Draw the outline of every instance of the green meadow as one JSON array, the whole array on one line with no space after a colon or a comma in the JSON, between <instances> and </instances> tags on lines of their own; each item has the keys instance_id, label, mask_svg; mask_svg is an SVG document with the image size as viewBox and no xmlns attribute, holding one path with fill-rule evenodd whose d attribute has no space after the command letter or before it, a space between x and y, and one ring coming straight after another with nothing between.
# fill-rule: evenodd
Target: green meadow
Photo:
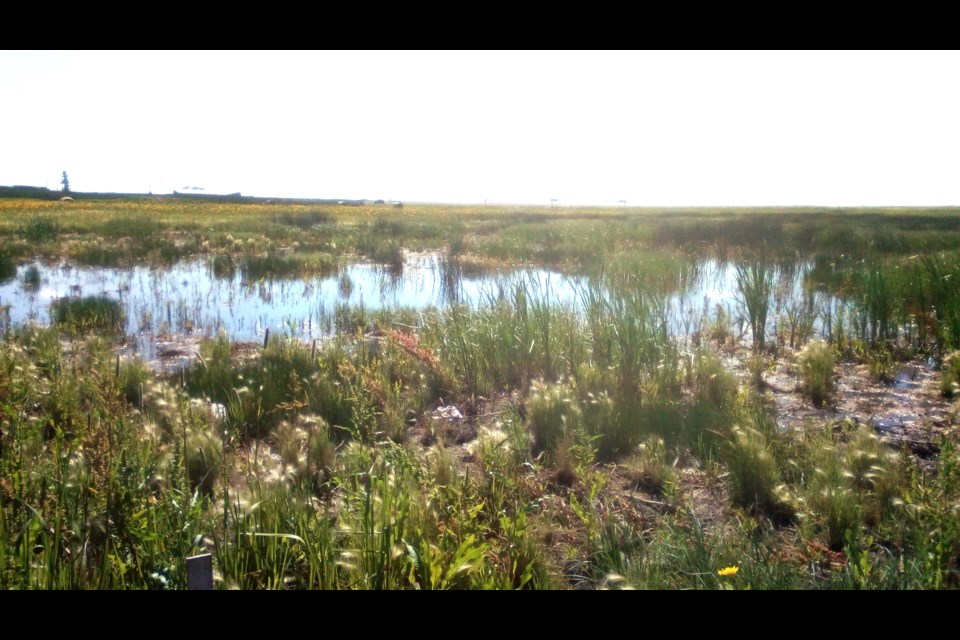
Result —
<instances>
[{"instance_id":1,"label":"green meadow","mask_svg":"<svg viewBox=\"0 0 960 640\"><path fill-rule=\"evenodd\" d=\"M141 264L163 269L187 260L203 260L218 278L240 273L248 282L339 276L341 293L354 286L341 270L359 261L373 262L400 278L409 254L434 253L449 289L472 277L500 282L498 294L423 308L338 305L329 335L309 343L269 333L261 343L205 336L183 366L158 368L123 351L125 308L112 297L77 294L51 303L49 324L0 322L0 583L3 589L185 589L187 556L212 553L216 589L944 589L960 587L960 464L956 398L960 387L960 209L671 209L296 203L159 198L84 199L71 202L0 198L0 278L30 292L43 287L36 263L119 269ZM730 270L733 295L725 304L676 303L709 265ZM534 281L502 274L535 267L582 279L575 301L560 303Z\"/></svg>"}]
</instances>

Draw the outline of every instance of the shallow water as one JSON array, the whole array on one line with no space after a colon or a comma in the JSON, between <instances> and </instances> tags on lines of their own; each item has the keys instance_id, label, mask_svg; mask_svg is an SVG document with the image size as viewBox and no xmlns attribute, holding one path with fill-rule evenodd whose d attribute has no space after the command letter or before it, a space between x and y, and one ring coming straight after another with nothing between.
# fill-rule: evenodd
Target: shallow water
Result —
<instances>
[{"instance_id":1,"label":"shallow water","mask_svg":"<svg viewBox=\"0 0 960 640\"><path fill-rule=\"evenodd\" d=\"M332 333L332 314L338 305L361 306L369 310L400 307L422 309L447 306L453 297L473 305L497 295L498 288L521 277L559 303L571 303L576 297L577 280L544 269L527 269L513 273L460 278L453 289L444 282L437 256L409 256L400 275L395 275L382 266L366 263L352 263L335 276L245 281L239 270L230 278L215 278L205 260L186 261L169 268L142 266L124 269L31 263L19 266L16 277L0 285L0 303L8 325L16 326L31 322L49 324L51 304L61 298L103 295L120 301L126 310L127 333L148 357L152 356L157 342L171 336L213 336L222 331L236 341L261 341L267 329L274 335L284 335L307 340ZM28 285L24 276L35 268L39 276L37 286Z\"/></svg>"},{"instance_id":2,"label":"shallow water","mask_svg":"<svg viewBox=\"0 0 960 640\"><path fill-rule=\"evenodd\" d=\"M49 324L51 304L60 298L103 295L123 302L132 349L150 360L171 340L217 335L221 330L234 341L261 341L266 331L307 341L333 332L333 315L338 305L362 306L368 310L403 307L421 309L446 307L454 300L475 306L509 294L511 284L522 282L530 293L549 299L550 303L577 306L587 282L585 277L567 276L547 269L529 268L459 278L451 282L437 254L410 255L398 275L379 265L358 262L345 267L335 276L246 281L239 270L230 278L215 277L205 259L186 261L171 267L137 267L124 269L31 263L19 266L16 277L0 285L0 305L6 313L5 322L14 326L32 322ZM737 308L735 266L704 260L681 292L664 299L669 331L675 334L688 334L702 326L703 319L712 315L718 303L734 314ZM799 296L803 270L786 283ZM39 277L31 287L25 276L34 271Z\"/></svg>"}]
</instances>

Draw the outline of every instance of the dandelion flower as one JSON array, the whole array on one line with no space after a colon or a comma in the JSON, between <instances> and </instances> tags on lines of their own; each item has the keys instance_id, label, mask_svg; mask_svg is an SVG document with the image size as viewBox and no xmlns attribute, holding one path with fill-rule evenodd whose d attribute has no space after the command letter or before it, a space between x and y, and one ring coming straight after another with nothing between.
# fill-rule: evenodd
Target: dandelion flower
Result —
<instances>
[{"instance_id":1,"label":"dandelion flower","mask_svg":"<svg viewBox=\"0 0 960 640\"><path fill-rule=\"evenodd\" d=\"M722 577L725 576L729 576L736 575L739 570L738 566L734 565L720 569L717 572L718 575Z\"/></svg>"}]
</instances>

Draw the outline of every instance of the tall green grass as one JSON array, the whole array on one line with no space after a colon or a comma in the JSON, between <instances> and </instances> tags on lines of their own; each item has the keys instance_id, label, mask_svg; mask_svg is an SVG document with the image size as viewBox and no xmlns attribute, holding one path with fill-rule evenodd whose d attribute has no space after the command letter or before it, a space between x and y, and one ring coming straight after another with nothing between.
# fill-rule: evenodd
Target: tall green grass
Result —
<instances>
[{"instance_id":1,"label":"tall green grass","mask_svg":"<svg viewBox=\"0 0 960 640\"><path fill-rule=\"evenodd\" d=\"M122 305L119 301L103 296L89 296L81 298L66 298L58 300L51 306L51 319L54 324L65 329L70 332L79 333L100 332L115 335L123 332L125 326L126 316Z\"/></svg>"},{"instance_id":2,"label":"tall green grass","mask_svg":"<svg viewBox=\"0 0 960 640\"><path fill-rule=\"evenodd\" d=\"M803 392L815 405L820 406L832 399L835 388L834 378L835 374L836 357L831 346L821 341L816 341L808 344L798 356L801 380L800 387Z\"/></svg>"},{"instance_id":3,"label":"tall green grass","mask_svg":"<svg viewBox=\"0 0 960 640\"><path fill-rule=\"evenodd\" d=\"M760 262L755 262L748 264L736 264L736 282L738 294L738 301L748 317L752 334L754 349L758 351L763 351L765 347L766 327L770 304L770 297L773 291L775 279L775 272L773 268Z\"/></svg>"}]
</instances>

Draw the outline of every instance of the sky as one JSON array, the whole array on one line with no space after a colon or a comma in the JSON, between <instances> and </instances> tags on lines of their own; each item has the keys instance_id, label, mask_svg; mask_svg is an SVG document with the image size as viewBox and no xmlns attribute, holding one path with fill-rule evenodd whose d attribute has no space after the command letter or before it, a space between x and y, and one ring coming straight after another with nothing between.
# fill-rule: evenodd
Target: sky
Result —
<instances>
[{"instance_id":1,"label":"sky","mask_svg":"<svg viewBox=\"0 0 960 640\"><path fill-rule=\"evenodd\" d=\"M216 193L277 197L398 200L412 202L590 205L673 206L960 206L960 52L726 52L562 51L84 52L0 51L0 185L33 185L59 189L64 170L74 191L169 193L193 187Z\"/></svg>"}]
</instances>

